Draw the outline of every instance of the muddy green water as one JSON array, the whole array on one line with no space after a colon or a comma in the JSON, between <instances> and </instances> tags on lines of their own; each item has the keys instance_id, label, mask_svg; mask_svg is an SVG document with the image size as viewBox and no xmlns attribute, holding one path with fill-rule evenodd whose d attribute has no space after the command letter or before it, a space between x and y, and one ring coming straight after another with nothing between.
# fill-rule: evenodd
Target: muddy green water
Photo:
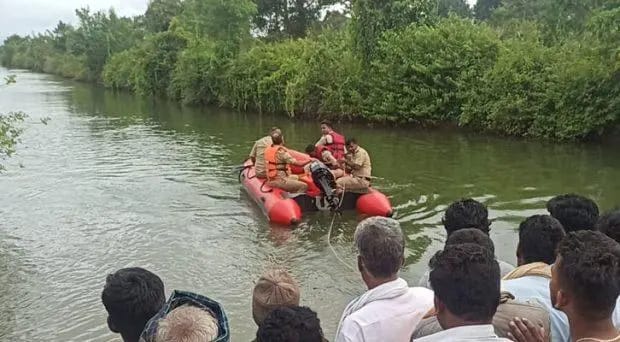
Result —
<instances>
[{"instance_id":1,"label":"muddy green water","mask_svg":"<svg viewBox=\"0 0 620 342\"><path fill-rule=\"evenodd\" d=\"M320 134L317 123L291 121L286 118L216 109L183 108L177 104L141 99L128 94L113 94L95 86L64 81L50 76L14 70L19 83L0 89L0 112L23 110L30 115L18 154L4 163L8 170L0 178L0 341L120 341L106 329L106 313L99 299L106 274L124 266L141 266L156 272L165 281L167 293L174 289L193 290L222 302L231 320L233 341L249 341L256 331L251 316L251 288L263 269L275 263L288 267L302 285L302 302L317 311L327 336L332 339L342 309L351 298L364 290L361 280L337 260L328 247L326 237L331 216L326 213L308 215L295 231L272 227L243 192L231 167L243 160L254 140L275 124L283 128L290 147L302 148ZM383 178L374 184L390 197L408 238L406 266L401 275L415 285L431 254L442 246L444 233L440 225L443 210L452 200L470 195L486 203L494 220L492 235L499 257L514 263L517 223L526 216L544 212L544 202L556 193L577 192L592 196L604 210L620 204L620 148L610 145L578 145L523 141L444 131L405 130L344 124L343 132L356 138L372 154L374 175ZM358 218L351 212L336 220L332 242L341 257L353 265L352 235ZM0 69L0 77L9 71ZM47 126L40 119L49 118Z\"/></svg>"}]
</instances>

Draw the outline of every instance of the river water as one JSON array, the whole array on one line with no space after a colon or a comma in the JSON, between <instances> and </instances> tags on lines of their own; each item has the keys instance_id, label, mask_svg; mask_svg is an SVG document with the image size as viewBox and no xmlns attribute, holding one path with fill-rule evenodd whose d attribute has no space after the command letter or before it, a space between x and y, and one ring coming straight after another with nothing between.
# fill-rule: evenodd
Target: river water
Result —
<instances>
[{"instance_id":1,"label":"river water","mask_svg":"<svg viewBox=\"0 0 620 342\"><path fill-rule=\"evenodd\" d=\"M287 267L302 285L302 302L317 311L327 336L333 337L340 313L349 300L364 290L361 280L333 255L326 240L331 215L327 213L309 214L295 231L271 226L243 192L231 167L243 161L253 142L275 124L283 128L289 145L300 149L320 135L316 122L292 122L286 118L216 109L184 108L175 103L142 99L129 94L116 94L91 85L63 81L52 76L12 70L19 83L0 89L0 112L23 110L29 115L18 154L4 163L7 169L0 177L0 341L120 341L106 329L106 313L99 298L107 274L123 267L140 266L154 271L165 281L167 291L183 289L202 293L223 303L231 321L233 341L249 341L256 331L251 314L251 289L261 271L275 264ZM408 238L406 266L401 275L415 285L432 253L442 247L444 234L441 223L442 212L452 200L471 196L486 203L494 220L491 231L499 258L515 263L516 227L525 216L544 212L544 202L557 193L578 192L593 197L604 210L620 204L620 150L615 146L535 142L443 131L406 130L346 124L341 130L354 137L371 153L374 174L381 178L374 185L389 195ZM351 241L358 217L349 212L335 221L332 243L339 256L352 265L356 261ZM0 68L2 79L10 71Z\"/></svg>"}]
</instances>

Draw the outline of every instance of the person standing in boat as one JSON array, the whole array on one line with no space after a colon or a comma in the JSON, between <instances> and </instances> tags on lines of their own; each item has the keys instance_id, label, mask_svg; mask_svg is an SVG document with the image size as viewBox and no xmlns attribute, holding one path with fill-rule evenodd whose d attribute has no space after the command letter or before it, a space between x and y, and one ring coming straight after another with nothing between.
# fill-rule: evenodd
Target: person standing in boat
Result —
<instances>
[{"instance_id":1,"label":"person standing in boat","mask_svg":"<svg viewBox=\"0 0 620 342\"><path fill-rule=\"evenodd\" d=\"M353 138L346 141L347 153L345 159L341 162L350 174L336 180L338 187L337 192L348 191L362 193L368 192L370 185L372 165L371 164L371 160L367 151L358 145L356 139Z\"/></svg>"},{"instance_id":2,"label":"person standing in boat","mask_svg":"<svg viewBox=\"0 0 620 342\"><path fill-rule=\"evenodd\" d=\"M252 161L255 167L256 177L261 178L267 178L264 153L266 148L270 147L273 143L272 140L271 135L276 134L282 134L281 130L277 127L272 127L268 135L260 139L255 142L251 151L249 157Z\"/></svg>"},{"instance_id":3,"label":"person standing in boat","mask_svg":"<svg viewBox=\"0 0 620 342\"><path fill-rule=\"evenodd\" d=\"M273 144L269 147L265 149L264 156L267 169L267 185L278 188L291 193L305 193L308 187L306 183L300 180L298 176L290 174L290 170L289 165L293 165L302 167L313 161L313 159L303 162L298 161L289 154L287 150L283 145L284 140L281 133L277 132L271 135Z\"/></svg>"},{"instance_id":4,"label":"person standing in boat","mask_svg":"<svg viewBox=\"0 0 620 342\"><path fill-rule=\"evenodd\" d=\"M322 136L319 140L315 145L316 147L323 146L327 148L331 153L336 160L343 160L345 156L346 152L345 147L345 138L343 134L338 133L333 130L332 125L329 121L321 121L321 130Z\"/></svg>"}]
</instances>

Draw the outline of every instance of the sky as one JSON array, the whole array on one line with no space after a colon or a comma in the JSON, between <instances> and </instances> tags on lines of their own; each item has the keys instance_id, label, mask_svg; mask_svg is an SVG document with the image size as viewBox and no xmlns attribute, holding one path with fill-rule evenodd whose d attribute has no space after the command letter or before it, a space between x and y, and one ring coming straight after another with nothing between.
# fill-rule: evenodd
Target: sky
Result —
<instances>
[{"instance_id":1,"label":"sky","mask_svg":"<svg viewBox=\"0 0 620 342\"><path fill-rule=\"evenodd\" d=\"M142 14L146 11L148 0L0 0L0 43L7 37L13 34L26 35L33 33L44 32L45 30L54 28L59 20L74 24L78 21L75 15L75 9L85 7L89 7L92 11L101 10L106 10L113 7L120 16L132 16Z\"/></svg>"},{"instance_id":2,"label":"sky","mask_svg":"<svg viewBox=\"0 0 620 342\"><path fill-rule=\"evenodd\" d=\"M94 11L99 10L106 10L113 7L120 16L132 16L142 14L146 11L148 0L0 0L0 43L7 37L13 34L26 35L33 33L38 33L55 27L59 20L74 24L78 21L74 11L78 8L87 7ZM475 0L466 0L472 5L477 1Z\"/></svg>"}]
</instances>

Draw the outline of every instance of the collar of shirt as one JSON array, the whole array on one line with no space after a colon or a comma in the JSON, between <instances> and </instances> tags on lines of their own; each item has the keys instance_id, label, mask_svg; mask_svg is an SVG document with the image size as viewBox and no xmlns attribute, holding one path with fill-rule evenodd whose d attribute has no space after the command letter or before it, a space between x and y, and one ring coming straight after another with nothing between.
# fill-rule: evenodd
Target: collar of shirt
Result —
<instances>
[{"instance_id":1,"label":"collar of shirt","mask_svg":"<svg viewBox=\"0 0 620 342\"><path fill-rule=\"evenodd\" d=\"M479 341L500 340L497 336L492 325L488 324L489 325L475 325L456 327L419 339L415 340L420 342L443 341Z\"/></svg>"}]
</instances>

